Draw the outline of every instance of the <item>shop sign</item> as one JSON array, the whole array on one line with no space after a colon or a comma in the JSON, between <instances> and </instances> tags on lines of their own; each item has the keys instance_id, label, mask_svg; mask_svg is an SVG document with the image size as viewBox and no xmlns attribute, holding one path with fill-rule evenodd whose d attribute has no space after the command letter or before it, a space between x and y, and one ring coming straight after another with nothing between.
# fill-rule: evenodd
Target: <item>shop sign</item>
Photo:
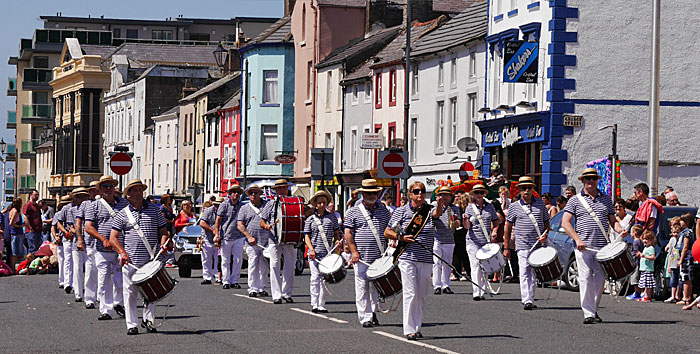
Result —
<instances>
[{"instance_id":1,"label":"shop sign","mask_svg":"<svg viewBox=\"0 0 700 354\"><path fill-rule=\"evenodd\" d=\"M502 133L503 137L501 145L503 149L504 148L511 146L515 144L522 139L519 130L517 126L512 125L508 127L504 127Z\"/></svg>"},{"instance_id":2,"label":"shop sign","mask_svg":"<svg viewBox=\"0 0 700 354\"><path fill-rule=\"evenodd\" d=\"M531 124L529 125L511 125L505 126L500 130L487 131L484 135L484 146L486 147L501 146L503 149L514 145L518 143L526 143L544 140L544 126L537 124Z\"/></svg>"},{"instance_id":3,"label":"shop sign","mask_svg":"<svg viewBox=\"0 0 700 354\"><path fill-rule=\"evenodd\" d=\"M519 83L536 83L538 75L538 42L513 41L505 43L504 54L504 82Z\"/></svg>"}]
</instances>

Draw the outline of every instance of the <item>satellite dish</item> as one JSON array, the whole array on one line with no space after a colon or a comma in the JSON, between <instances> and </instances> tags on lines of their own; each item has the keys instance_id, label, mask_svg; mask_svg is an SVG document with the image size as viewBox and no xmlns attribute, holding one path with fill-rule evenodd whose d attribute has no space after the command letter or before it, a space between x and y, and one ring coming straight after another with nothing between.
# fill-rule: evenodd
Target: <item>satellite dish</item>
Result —
<instances>
[{"instance_id":1,"label":"satellite dish","mask_svg":"<svg viewBox=\"0 0 700 354\"><path fill-rule=\"evenodd\" d=\"M479 146L477 142L474 138L468 137L463 137L457 141L457 145L458 149L464 152L469 152L478 150Z\"/></svg>"}]
</instances>

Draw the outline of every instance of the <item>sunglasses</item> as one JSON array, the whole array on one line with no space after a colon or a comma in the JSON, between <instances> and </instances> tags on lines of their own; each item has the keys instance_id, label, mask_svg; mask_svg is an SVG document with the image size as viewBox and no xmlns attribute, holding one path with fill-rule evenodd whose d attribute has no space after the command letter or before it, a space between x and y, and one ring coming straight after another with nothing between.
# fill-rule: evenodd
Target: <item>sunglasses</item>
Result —
<instances>
[{"instance_id":1,"label":"sunglasses","mask_svg":"<svg viewBox=\"0 0 700 354\"><path fill-rule=\"evenodd\" d=\"M116 187L112 184L105 183L101 185L101 188L108 189L110 189Z\"/></svg>"},{"instance_id":2,"label":"sunglasses","mask_svg":"<svg viewBox=\"0 0 700 354\"><path fill-rule=\"evenodd\" d=\"M411 192L413 193L411 194L418 195L426 193L426 190L425 189L413 189Z\"/></svg>"},{"instance_id":3,"label":"sunglasses","mask_svg":"<svg viewBox=\"0 0 700 354\"><path fill-rule=\"evenodd\" d=\"M236 190L232 191L229 191L229 194L241 194L241 192Z\"/></svg>"},{"instance_id":4,"label":"sunglasses","mask_svg":"<svg viewBox=\"0 0 700 354\"><path fill-rule=\"evenodd\" d=\"M249 195L257 195L261 193L258 191L251 191L250 190Z\"/></svg>"},{"instance_id":5,"label":"sunglasses","mask_svg":"<svg viewBox=\"0 0 700 354\"><path fill-rule=\"evenodd\" d=\"M364 194L369 195L378 195L379 192L363 192Z\"/></svg>"},{"instance_id":6,"label":"sunglasses","mask_svg":"<svg viewBox=\"0 0 700 354\"><path fill-rule=\"evenodd\" d=\"M519 187L519 190L523 191L528 190L532 190L535 188L531 186L525 186L523 187Z\"/></svg>"},{"instance_id":7,"label":"sunglasses","mask_svg":"<svg viewBox=\"0 0 700 354\"><path fill-rule=\"evenodd\" d=\"M588 176L581 178L586 181L590 181L597 180L597 177L593 177Z\"/></svg>"},{"instance_id":8,"label":"sunglasses","mask_svg":"<svg viewBox=\"0 0 700 354\"><path fill-rule=\"evenodd\" d=\"M484 195L487 193L484 191L473 191L472 193L476 195Z\"/></svg>"},{"instance_id":9,"label":"sunglasses","mask_svg":"<svg viewBox=\"0 0 700 354\"><path fill-rule=\"evenodd\" d=\"M678 202L678 199L671 199L669 200L667 201L669 202Z\"/></svg>"}]
</instances>

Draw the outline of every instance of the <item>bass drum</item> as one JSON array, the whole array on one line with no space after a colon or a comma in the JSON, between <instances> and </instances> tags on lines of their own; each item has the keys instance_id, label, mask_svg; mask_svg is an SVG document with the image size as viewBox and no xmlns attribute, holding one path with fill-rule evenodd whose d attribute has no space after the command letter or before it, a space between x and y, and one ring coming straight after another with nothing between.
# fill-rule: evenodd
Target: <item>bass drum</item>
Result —
<instances>
[{"instance_id":1,"label":"bass drum","mask_svg":"<svg viewBox=\"0 0 700 354\"><path fill-rule=\"evenodd\" d=\"M303 228L304 230L304 212L305 202L302 197L278 197L276 200L276 218L274 227L275 235L279 244L300 244L304 239Z\"/></svg>"}]
</instances>

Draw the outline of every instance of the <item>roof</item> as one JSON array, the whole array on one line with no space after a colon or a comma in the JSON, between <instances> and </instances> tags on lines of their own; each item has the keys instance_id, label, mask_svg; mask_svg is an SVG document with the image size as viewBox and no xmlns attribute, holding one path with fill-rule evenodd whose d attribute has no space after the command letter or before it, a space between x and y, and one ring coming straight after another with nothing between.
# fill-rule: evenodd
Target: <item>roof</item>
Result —
<instances>
[{"instance_id":1,"label":"roof","mask_svg":"<svg viewBox=\"0 0 700 354\"><path fill-rule=\"evenodd\" d=\"M53 147L53 141L50 139L37 146L35 149L40 149Z\"/></svg>"},{"instance_id":2,"label":"roof","mask_svg":"<svg viewBox=\"0 0 700 354\"><path fill-rule=\"evenodd\" d=\"M377 31L366 38L362 37L352 41L348 44L337 49L327 56L327 57L315 66L321 68L346 62L349 64L345 67L348 69L356 67L365 60L378 52L397 36L402 26L396 26Z\"/></svg>"},{"instance_id":3,"label":"roof","mask_svg":"<svg viewBox=\"0 0 700 354\"><path fill-rule=\"evenodd\" d=\"M438 52L453 47L465 44L473 40L486 37L487 31L487 1L478 1L434 31L426 35L413 45L412 50L412 56L418 56Z\"/></svg>"},{"instance_id":4,"label":"roof","mask_svg":"<svg viewBox=\"0 0 700 354\"><path fill-rule=\"evenodd\" d=\"M376 55L372 64L370 67L374 68L392 64L402 60L405 55L405 30L402 30L400 35L391 42L381 51ZM442 16L434 20L422 23L416 23L412 24L411 37L412 48L415 47L415 43L425 34L443 23L446 18Z\"/></svg>"},{"instance_id":5,"label":"roof","mask_svg":"<svg viewBox=\"0 0 700 354\"><path fill-rule=\"evenodd\" d=\"M280 19L274 23L266 29L251 41L252 44L266 43L270 43L287 42L291 40L291 17L287 16Z\"/></svg>"},{"instance_id":6,"label":"roof","mask_svg":"<svg viewBox=\"0 0 700 354\"><path fill-rule=\"evenodd\" d=\"M463 11L475 2L480 1L481 0L440 0L433 2L433 10L437 12L450 13L459 13Z\"/></svg>"},{"instance_id":7,"label":"roof","mask_svg":"<svg viewBox=\"0 0 700 354\"><path fill-rule=\"evenodd\" d=\"M241 92L239 89L220 109L223 110L231 109L240 106Z\"/></svg>"},{"instance_id":8,"label":"roof","mask_svg":"<svg viewBox=\"0 0 700 354\"><path fill-rule=\"evenodd\" d=\"M326 6L349 7L360 7L365 8L366 4L365 0L317 0L319 6Z\"/></svg>"},{"instance_id":9,"label":"roof","mask_svg":"<svg viewBox=\"0 0 700 354\"><path fill-rule=\"evenodd\" d=\"M220 79L215 81L193 93L187 96L180 100L180 102L185 102L193 100L203 95L213 91L222 86L233 80L234 80L240 76L240 72L236 72L227 75Z\"/></svg>"},{"instance_id":10,"label":"roof","mask_svg":"<svg viewBox=\"0 0 700 354\"><path fill-rule=\"evenodd\" d=\"M216 66L213 52L217 47L208 45L204 46L169 44L135 43L127 42L120 45L111 55L125 55L132 61L137 61L143 63L155 64L156 63L174 63L211 66Z\"/></svg>"},{"instance_id":11,"label":"roof","mask_svg":"<svg viewBox=\"0 0 700 354\"><path fill-rule=\"evenodd\" d=\"M86 55L98 55L105 58L111 55L117 48L113 46L99 45L93 45L81 44L80 46L85 56Z\"/></svg>"},{"instance_id":12,"label":"roof","mask_svg":"<svg viewBox=\"0 0 700 354\"><path fill-rule=\"evenodd\" d=\"M178 113L180 109L180 107L178 104L170 109L164 112L159 115L155 116L152 117L153 120L157 120L158 118L165 117L172 115L174 115Z\"/></svg>"}]
</instances>

